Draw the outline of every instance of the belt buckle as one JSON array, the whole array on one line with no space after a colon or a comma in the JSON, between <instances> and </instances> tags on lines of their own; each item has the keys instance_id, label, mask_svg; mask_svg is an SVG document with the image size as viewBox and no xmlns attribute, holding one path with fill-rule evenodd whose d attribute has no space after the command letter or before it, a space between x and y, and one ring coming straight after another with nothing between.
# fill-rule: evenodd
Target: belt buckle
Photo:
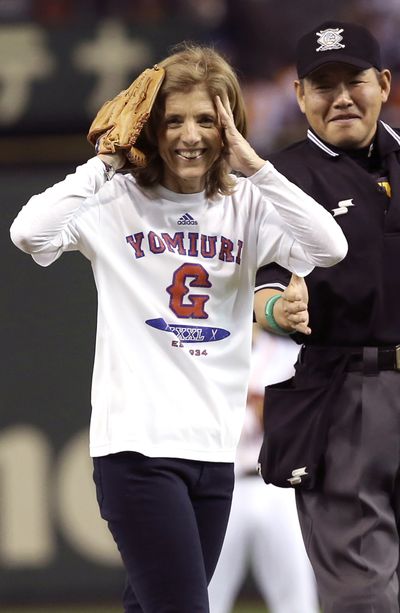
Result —
<instances>
[{"instance_id":1,"label":"belt buckle","mask_svg":"<svg viewBox=\"0 0 400 613\"><path fill-rule=\"evenodd\" d=\"M400 345L396 345L395 348L395 368L396 370L400 370Z\"/></svg>"}]
</instances>

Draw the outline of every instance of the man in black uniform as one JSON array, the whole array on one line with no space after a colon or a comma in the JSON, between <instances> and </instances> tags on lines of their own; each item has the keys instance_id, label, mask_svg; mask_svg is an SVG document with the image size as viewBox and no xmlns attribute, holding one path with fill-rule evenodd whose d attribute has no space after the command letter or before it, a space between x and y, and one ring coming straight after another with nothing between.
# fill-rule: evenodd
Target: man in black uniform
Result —
<instances>
[{"instance_id":1,"label":"man in black uniform","mask_svg":"<svg viewBox=\"0 0 400 613\"><path fill-rule=\"evenodd\" d=\"M335 267L328 269L317 268L308 276L310 336L296 334L296 340L303 344L292 389L283 391L283 410L320 398L330 422L319 478L311 490L306 487L307 478L295 478L297 506L305 544L315 572L324 613L395 613L399 611L397 569L399 554L400 487L400 139L399 132L379 119L382 105L389 96L391 75L382 65L378 43L366 29L355 24L330 22L319 25L298 42L296 93L299 105L309 124L307 139L269 157L275 167L330 210L347 237L349 248L347 257ZM256 315L259 324L278 331L284 301L274 296L287 285L289 273L273 265L257 271ZM338 371L342 377L333 394L329 381L338 380Z\"/></svg>"}]
</instances>

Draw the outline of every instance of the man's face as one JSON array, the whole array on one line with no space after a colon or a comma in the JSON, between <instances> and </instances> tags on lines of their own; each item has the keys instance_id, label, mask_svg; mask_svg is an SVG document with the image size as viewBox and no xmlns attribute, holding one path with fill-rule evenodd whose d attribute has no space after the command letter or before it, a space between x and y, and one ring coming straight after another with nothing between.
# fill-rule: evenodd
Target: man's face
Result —
<instances>
[{"instance_id":1,"label":"man's face","mask_svg":"<svg viewBox=\"0 0 400 613\"><path fill-rule=\"evenodd\" d=\"M348 149L358 149L369 145L373 139L382 105L387 100L390 90L390 73L387 69L379 73L374 69L361 70L348 64L340 63L325 64L306 77L302 82L296 81L295 86L297 98L301 110L306 116L309 124L319 137L326 142L339 148Z\"/></svg>"}]
</instances>

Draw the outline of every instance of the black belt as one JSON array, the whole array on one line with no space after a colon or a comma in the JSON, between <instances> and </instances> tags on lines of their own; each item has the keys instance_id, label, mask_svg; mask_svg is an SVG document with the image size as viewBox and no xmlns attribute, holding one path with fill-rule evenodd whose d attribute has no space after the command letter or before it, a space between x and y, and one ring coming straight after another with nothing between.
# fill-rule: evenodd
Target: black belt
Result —
<instances>
[{"instance_id":1,"label":"black belt","mask_svg":"<svg viewBox=\"0 0 400 613\"><path fill-rule=\"evenodd\" d=\"M393 370L400 371L400 345L390 347L365 348L369 350L369 356L375 349L376 355L376 366L377 370ZM354 352L354 349L351 353L350 359L345 370L355 372L365 370L365 361L366 359L364 350L360 348L360 351Z\"/></svg>"}]
</instances>

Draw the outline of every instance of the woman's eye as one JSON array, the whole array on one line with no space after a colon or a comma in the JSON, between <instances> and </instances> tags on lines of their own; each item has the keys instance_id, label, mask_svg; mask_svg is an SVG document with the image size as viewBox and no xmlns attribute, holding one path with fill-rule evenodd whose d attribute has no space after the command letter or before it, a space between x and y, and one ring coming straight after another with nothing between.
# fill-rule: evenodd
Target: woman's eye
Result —
<instances>
[{"instance_id":1,"label":"woman's eye","mask_svg":"<svg viewBox=\"0 0 400 613\"><path fill-rule=\"evenodd\" d=\"M171 117L166 119L166 123L167 127L174 127L179 126L181 122L179 118L177 117Z\"/></svg>"},{"instance_id":2,"label":"woman's eye","mask_svg":"<svg viewBox=\"0 0 400 613\"><path fill-rule=\"evenodd\" d=\"M210 116L204 116L206 117L201 117L199 121L200 124L206 127L211 127L215 126L216 121L214 117Z\"/></svg>"}]
</instances>

